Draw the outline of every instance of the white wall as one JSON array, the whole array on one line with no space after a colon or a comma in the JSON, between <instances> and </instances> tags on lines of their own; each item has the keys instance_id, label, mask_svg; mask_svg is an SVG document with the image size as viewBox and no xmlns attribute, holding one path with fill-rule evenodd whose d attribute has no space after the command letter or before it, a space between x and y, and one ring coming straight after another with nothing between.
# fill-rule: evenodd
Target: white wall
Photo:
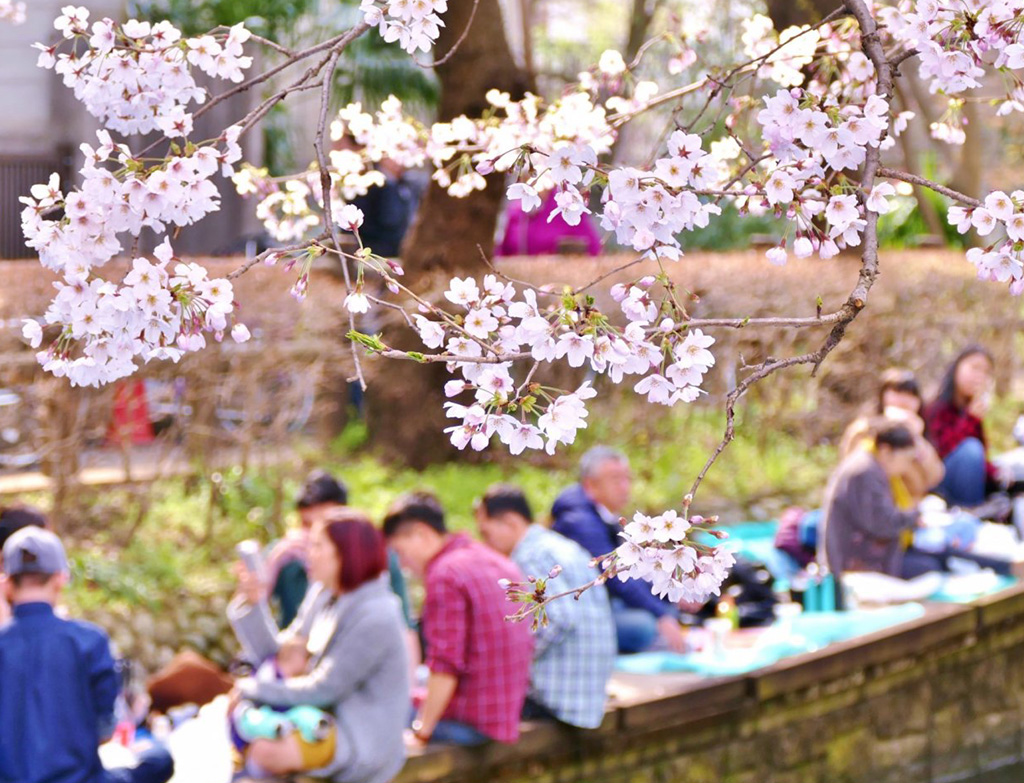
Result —
<instances>
[{"instance_id":1,"label":"white wall","mask_svg":"<svg viewBox=\"0 0 1024 783\"><path fill-rule=\"evenodd\" d=\"M93 135L98 125L73 98L53 72L36 67L37 51L31 47L34 42L53 44L59 34L53 27L53 21L69 0L27 0L27 18L25 23L17 26L0 22L0 154L49 154L62 144L76 144ZM120 0L87 0L92 19L119 15L124 5Z\"/></svg>"}]
</instances>

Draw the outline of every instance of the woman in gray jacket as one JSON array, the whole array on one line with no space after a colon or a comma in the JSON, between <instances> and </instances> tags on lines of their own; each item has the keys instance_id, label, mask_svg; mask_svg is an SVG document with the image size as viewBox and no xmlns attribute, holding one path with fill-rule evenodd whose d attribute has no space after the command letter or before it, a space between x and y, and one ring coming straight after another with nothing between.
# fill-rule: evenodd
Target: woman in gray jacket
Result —
<instances>
[{"instance_id":1,"label":"woman in gray jacket","mask_svg":"<svg viewBox=\"0 0 1024 783\"><path fill-rule=\"evenodd\" d=\"M335 734L312 746L295 733L277 740L257 740L248 749L249 759L270 775L284 775L300 772L341 783L387 783L401 770L405 756L403 733L411 708L403 622L400 605L386 582L387 560L383 536L362 513L342 507L312 529L309 572L312 583L294 622L283 633L277 628L254 575L240 573L240 590L229 606L228 617L248 657L258 662L274 656L283 640L298 637L308 639L309 664L305 675L269 681L246 678L238 681L236 688L239 697L281 708L308 704L332 712L336 720Z\"/></svg>"},{"instance_id":2,"label":"woman in gray jacket","mask_svg":"<svg viewBox=\"0 0 1024 783\"><path fill-rule=\"evenodd\" d=\"M915 439L905 425L882 419L878 424L872 450L858 449L847 457L832 476L826 494L820 538L824 540L824 562L831 572L837 575L853 571L878 572L900 577L906 547L900 538L916 526L919 516L917 509L901 510L896 506L891 489L891 478L903 475L915 458Z\"/></svg>"}]
</instances>

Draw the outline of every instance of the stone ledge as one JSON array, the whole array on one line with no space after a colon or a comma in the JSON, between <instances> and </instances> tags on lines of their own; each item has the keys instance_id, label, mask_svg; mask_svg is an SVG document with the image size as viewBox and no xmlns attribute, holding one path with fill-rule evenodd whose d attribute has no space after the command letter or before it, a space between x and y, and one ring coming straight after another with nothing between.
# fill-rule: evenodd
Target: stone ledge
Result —
<instances>
[{"instance_id":1,"label":"stone ledge","mask_svg":"<svg viewBox=\"0 0 1024 783\"><path fill-rule=\"evenodd\" d=\"M832 645L820 651L794 657L747 675L709 679L685 675L616 675L616 683L634 691L612 701L602 726L594 731L577 730L548 723L523 723L521 741L513 746L492 744L479 748L432 747L413 754L394 783L438 783L442 781L475 781L500 777L535 779L539 765L594 758L607 751L608 739L615 738L617 747L609 752L624 754L664 736L680 736L679 729L685 727L688 735L717 726L724 729L779 698L818 693L829 683L860 689L863 684L884 675L880 671L933 656L951 648L974 649L980 636L993 634L1024 617L1024 585L967 605L929 605L925 617L903 625Z\"/></svg>"}]
</instances>

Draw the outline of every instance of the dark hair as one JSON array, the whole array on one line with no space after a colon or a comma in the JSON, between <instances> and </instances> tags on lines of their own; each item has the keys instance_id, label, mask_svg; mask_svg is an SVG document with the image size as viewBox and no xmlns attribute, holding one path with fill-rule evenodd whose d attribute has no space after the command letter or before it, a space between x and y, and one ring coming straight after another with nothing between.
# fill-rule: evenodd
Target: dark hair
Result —
<instances>
[{"instance_id":1,"label":"dark hair","mask_svg":"<svg viewBox=\"0 0 1024 783\"><path fill-rule=\"evenodd\" d=\"M875 435L875 440L876 446L885 446L894 451L914 448L915 444L914 437L908 428L904 424L890 422L879 427Z\"/></svg>"},{"instance_id":2,"label":"dark hair","mask_svg":"<svg viewBox=\"0 0 1024 783\"><path fill-rule=\"evenodd\" d=\"M913 395L919 402L919 414L923 413L924 401L919 386L912 371L892 367L881 374L881 384L879 389L876 412L880 414L884 412L884 396L886 392L893 391L900 393Z\"/></svg>"},{"instance_id":3,"label":"dark hair","mask_svg":"<svg viewBox=\"0 0 1024 783\"><path fill-rule=\"evenodd\" d=\"M302 509L308 508L327 503L334 503L340 505L348 505L348 491L344 484L330 474L322 470L316 470L309 474L297 501L297 508Z\"/></svg>"},{"instance_id":4,"label":"dark hair","mask_svg":"<svg viewBox=\"0 0 1024 783\"><path fill-rule=\"evenodd\" d=\"M26 506L17 506L0 509L0 550L8 538L20 529L31 526L47 528L47 518L37 509Z\"/></svg>"},{"instance_id":5,"label":"dark hair","mask_svg":"<svg viewBox=\"0 0 1024 783\"><path fill-rule=\"evenodd\" d=\"M432 493L421 491L406 494L399 498L388 511L383 521L383 530L385 537L393 536L401 525L408 522L421 522L427 525L439 533L443 534L447 532L443 510L437 498Z\"/></svg>"},{"instance_id":6,"label":"dark hair","mask_svg":"<svg viewBox=\"0 0 1024 783\"><path fill-rule=\"evenodd\" d=\"M506 512L512 512L524 518L529 522L533 523L533 514L525 495L518 487L507 484L495 484L487 489L480 502L488 517L494 517Z\"/></svg>"},{"instance_id":7,"label":"dark hair","mask_svg":"<svg viewBox=\"0 0 1024 783\"><path fill-rule=\"evenodd\" d=\"M366 515L359 511L348 508L340 508L331 512L324 522L324 531L335 548L341 562L339 578L339 586L341 590L350 591L378 577L387 567L387 555L383 536Z\"/></svg>"},{"instance_id":8,"label":"dark hair","mask_svg":"<svg viewBox=\"0 0 1024 783\"><path fill-rule=\"evenodd\" d=\"M960 364L969 357L976 355L983 355L994 367L994 361L991 353L984 347L978 344L972 344L962 350L948 367L942 379L936 399L937 402L954 403L956 394L956 374Z\"/></svg>"},{"instance_id":9,"label":"dark hair","mask_svg":"<svg viewBox=\"0 0 1024 783\"><path fill-rule=\"evenodd\" d=\"M12 575L9 578L15 588L30 587L44 587L58 574L48 574L32 572L25 572Z\"/></svg>"}]
</instances>

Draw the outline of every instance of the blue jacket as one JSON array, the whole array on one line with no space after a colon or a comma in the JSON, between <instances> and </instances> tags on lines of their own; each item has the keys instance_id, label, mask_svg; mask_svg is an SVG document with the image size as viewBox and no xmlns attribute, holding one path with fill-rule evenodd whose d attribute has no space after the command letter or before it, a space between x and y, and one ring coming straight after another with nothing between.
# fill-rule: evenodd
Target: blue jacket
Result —
<instances>
[{"instance_id":1,"label":"blue jacket","mask_svg":"<svg viewBox=\"0 0 1024 783\"><path fill-rule=\"evenodd\" d=\"M0 630L0 783L99 783L106 779L97 748L113 727L114 707L120 684L106 633L89 623L59 619L47 603L27 603L14 606L14 619Z\"/></svg>"},{"instance_id":2,"label":"blue jacket","mask_svg":"<svg viewBox=\"0 0 1024 783\"><path fill-rule=\"evenodd\" d=\"M562 492L552 506L553 529L564 536L575 541L595 557L607 554L617 548L623 542L618 536L619 530L603 520L595 504L585 493L580 484L575 484ZM649 582L633 579L623 581L614 577L606 583L610 597L621 599L627 606L648 611L660 618L665 615L673 615L678 612L672 604L657 597L651 591Z\"/></svg>"}]
</instances>

